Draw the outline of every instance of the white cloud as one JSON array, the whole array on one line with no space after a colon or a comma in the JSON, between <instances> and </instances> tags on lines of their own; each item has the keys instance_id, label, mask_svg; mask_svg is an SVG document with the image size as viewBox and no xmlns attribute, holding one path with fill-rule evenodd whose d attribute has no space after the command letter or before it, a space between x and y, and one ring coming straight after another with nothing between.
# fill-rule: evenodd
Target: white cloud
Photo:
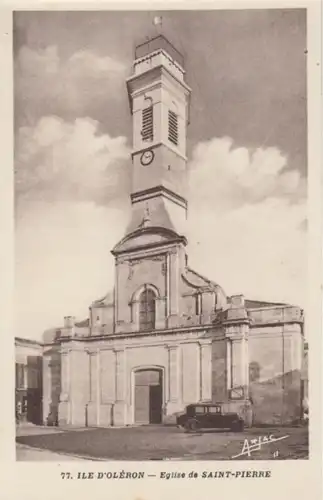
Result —
<instances>
[{"instance_id":1,"label":"white cloud","mask_svg":"<svg viewBox=\"0 0 323 500\"><path fill-rule=\"evenodd\" d=\"M48 116L39 120L35 127L21 127L17 136L15 160L17 206L16 231L16 335L39 338L45 328L62 325L63 316L71 314L82 318L87 315L88 307L93 300L103 295L114 285L114 265L110 250L123 235L127 222L129 204L125 198L129 190L129 151L124 137L113 138L106 134L99 134L97 122L88 118L77 119L73 124L56 117Z\"/></svg>"},{"instance_id":2,"label":"white cloud","mask_svg":"<svg viewBox=\"0 0 323 500\"><path fill-rule=\"evenodd\" d=\"M124 138L114 138L99 133L97 123L89 119L81 119L72 124L54 117L44 117L33 127L26 127L20 130L17 143L16 165L18 190L20 201L16 229L16 301L17 335L39 338L45 328L60 325L64 315L85 316L90 303L114 286L114 266L110 250L123 235L129 217L129 206L124 200L129 191L128 149ZM250 152L245 148L234 148L230 139L216 139L197 145L190 165L189 228L189 265L221 284L228 294L244 293L247 297L304 304L306 274L306 234L303 229L306 212L304 195L305 184L296 171L287 168L287 159L277 149L261 149ZM103 200L114 201L107 205Z\"/></svg>"},{"instance_id":3,"label":"white cloud","mask_svg":"<svg viewBox=\"0 0 323 500\"><path fill-rule=\"evenodd\" d=\"M35 199L40 198L55 200L87 200L101 202L107 202L124 192L129 192L129 151L124 137L113 138L106 134L98 134L98 122L87 118L78 119L73 123L68 123L57 117L48 116L40 119L35 127L21 127L17 135L15 162L17 195Z\"/></svg>"},{"instance_id":4,"label":"white cloud","mask_svg":"<svg viewBox=\"0 0 323 500\"><path fill-rule=\"evenodd\" d=\"M57 202L53 204L43 201L29 201L24 203L24 212L17 225L16 232L16 241L15 334L22 337L40 339L44 329L61 326L65 315L76 315L80 320L87 316L90 303L104 295L113 286L114 276L114 264L110 250L123 235L123 231L127 221L127 211L99 206L89 202Z\"/></svg>"},{"instance_id":5,"label":"white cloud","mask_svg":"<svg viewBox=\"0 0 323 500\"><path fill-rule=\"evenodd\" d=\"M16 105L19 110L20 103L23 111L26 115L35 116L51 113L65 115L69 110L79 115L83 111L107 100L107 96L113 94L115 100L125 97L120 89L124 84L126 73L126 66L120 62L108 56L102 57L88 50L81 50L73 54L65 60L60 57L57 46L50 46L43 49L35 50L23 45L18 54L15 63L15 85Z\"/></svg>"},{"instance_id":6,"label":"white cloud","mask_svg":"<svg viewBox=\"0 0 323 500\"><path fill-rule=\"evenodd\" d=\"M278 150L274 148L255 150L251 152L244 148L234 148L232 139L225 138L212 140L198 145L195 150L190 168L190 180L191 190L189 204L189 234L191 263L225 287L228 294L243 293L252 298L292 302L304 305L306 292L306 235L303 222L306 217L305 182L295 170L287 169L287 158Z\"/></svg>"}]
</instances>

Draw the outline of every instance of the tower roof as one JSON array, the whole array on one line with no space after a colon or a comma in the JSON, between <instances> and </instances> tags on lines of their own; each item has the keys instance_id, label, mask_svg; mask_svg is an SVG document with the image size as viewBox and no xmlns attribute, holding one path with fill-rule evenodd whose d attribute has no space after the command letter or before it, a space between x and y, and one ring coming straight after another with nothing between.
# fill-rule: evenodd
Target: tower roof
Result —
<instances>
[{"instance_id":1,"label":"tower roof","mask_svg":"<svg viewBox=\"0 0 323 500\"><path fill-rule=\"evenodd\" d=\"M159 50L163 50L169 54L183 69L184 67L184 57L164 35L160 34L158 36L151 38L140 44L136 46L135 51L135 58L139 59L148 55L153 52Z\"/></svg>"}]
</instances>

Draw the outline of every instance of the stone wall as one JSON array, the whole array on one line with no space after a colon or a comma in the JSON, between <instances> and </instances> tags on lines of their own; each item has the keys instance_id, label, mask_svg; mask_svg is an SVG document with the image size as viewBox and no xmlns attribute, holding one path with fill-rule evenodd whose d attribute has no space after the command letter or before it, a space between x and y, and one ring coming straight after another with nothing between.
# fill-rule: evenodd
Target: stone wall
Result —
<instances>
[{"instance_id":1,"label":"stone wall","mask_svg":"<svg viewBox=\"0 0 323 500\"><path fill-rule=\"evenodd\" d=\"M212 396L211 391L212 384L211 377L211 339L204 338L203 333L191 332L176 335L176 340L163 335L152 338L147 337L104 340L94 342L74 341L46 349L44 357L44 379L46 383L44 394L44 414L53 418L58 412L60 425L70 424L80 426L96 426L125 425L134 423L134 375L137 369L158 369L162 370L163 386L163 419L164 423L175 422L177 413L183 410L187 404L202 401L211 401Z\"/></svg>"},{"instance_id":2,"label":"stone wall","mask_svg":"<svg viewBox=\"0 0 323 500\"><path fill-rule=\"evenodd\" d=\"M249 386L250 396L253 404L254 424L262 423L275 424L289 423L297 420L301 414L301 373L303 346L303 339L299 325L282 325L274 327L256 328L251 330L249 337Z\"/></svg>"}]
</instances>

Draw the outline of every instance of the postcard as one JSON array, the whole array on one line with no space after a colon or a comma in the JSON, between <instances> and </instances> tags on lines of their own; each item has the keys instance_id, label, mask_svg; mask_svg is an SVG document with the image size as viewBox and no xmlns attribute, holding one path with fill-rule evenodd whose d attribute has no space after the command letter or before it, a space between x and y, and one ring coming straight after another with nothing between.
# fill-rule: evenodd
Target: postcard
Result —
<instances>
[{"instance_id":1,"label":"postcard","mask_svg":"<svg viewBox=\"0 0 323 500\"><path fill-rule=\"evenodd\" d=\"M322 320L321 273L321 123L320 119L321 51L320 3L231 3L61 3L9 4L0 10L3 87L3 211L3 343L3 496L11 500L22 493L25 499L82 497L147 500L177 497L184 486L188 498L240 495L244 498L303 498L310 490L312 499L319 498L321 458L321 387L320 372Z\"/></svg>"}]
</instances>

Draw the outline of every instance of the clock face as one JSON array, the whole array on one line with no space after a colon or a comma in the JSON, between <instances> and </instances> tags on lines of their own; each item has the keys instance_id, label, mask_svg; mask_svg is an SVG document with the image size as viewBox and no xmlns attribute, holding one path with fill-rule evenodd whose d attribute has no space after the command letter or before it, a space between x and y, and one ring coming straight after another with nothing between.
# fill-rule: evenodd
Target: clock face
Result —
<instances>
[{"instance_id":1,"label":"clock face","mask_svg":"<svg viewBox=\"0 0 323 500\"><path fill-rule=\"evenodd\" d=\"M147 165L151 164L154 158L154 152L151 150L147 150L142 153L140 161L141 161L142 165L148 166Z\"/></svg>"}]
</instances>

